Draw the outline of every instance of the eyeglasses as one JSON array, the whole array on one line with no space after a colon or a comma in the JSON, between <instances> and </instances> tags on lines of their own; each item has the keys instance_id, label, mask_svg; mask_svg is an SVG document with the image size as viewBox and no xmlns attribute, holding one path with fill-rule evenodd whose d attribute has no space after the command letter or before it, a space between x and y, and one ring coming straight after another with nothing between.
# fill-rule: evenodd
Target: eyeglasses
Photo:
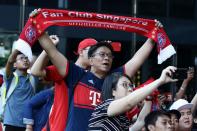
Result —
<instances>
[{"instance_id":1,"label":"eyeglasses","mask_svg":"<svg viewBox=\"0 0 197 131\"><path fill-rule=\"evenodd\" d=\"M28 57L23 56L25 57L20 57L15 60L17 60L21 61L22 60L28 60Z\"/></svg>"},{"instance_id":2,"label":"eyeglasses","mask_svg":"<svg viewBox=\"0 0 197 131\"><path fill-rule=\"evenodd\" d=\"M100 56L102 58L109 57L107 58L113 59L115 57L110 53L98 52L100 53L96 53L92 55L95 56Z\"/></svg>"},{"instance_id":3,"label":"eyeglasses","mask_svg":"<svg viewBox=\"0 0 197 131\"><path fill-rule=\"evenodd\" d=\"M105 40L100 42L105 42L111 44L113 42L109 40Z\"/></svg>"},{"instance_id":4,"label":"eyeglasses","mask_svg":"<svg viewBox=\"0 0 197 131\"><path fill-rule=\"evenodd\" d=\"M128 91L132 91L135 87L135 84L124 82L119 84L124 87L126 89L128 89Z\"/></svg>"}]
</instances>

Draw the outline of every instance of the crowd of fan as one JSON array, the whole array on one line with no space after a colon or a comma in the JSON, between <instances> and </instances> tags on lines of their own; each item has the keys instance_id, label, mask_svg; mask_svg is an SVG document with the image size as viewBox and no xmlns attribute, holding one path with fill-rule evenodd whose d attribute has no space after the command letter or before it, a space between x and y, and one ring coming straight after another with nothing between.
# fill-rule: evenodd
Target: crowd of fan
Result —
<instances>
[{"instance_id":1,"label":"crowd of fan","mask_svg":"<svg viewBox=\"0 0 197 131\"><path fill-rule=\"evenodd\" d=\"M188 70L186 79L184 79L182 84L175 96L175 99L168 99L172 103L167 109L163 103L167 100L162 93L161 95L157 88L165 84L179 81L171 76L176 72L177 68L173 66L166 67L161 73L160 77L155 79L150 82L145 84L141 87L135 87L132 78L140 68L148 57L154 48L154 42L149 37L146 41L130 60L120 67L111 70L112 62L115 61L113 47L110 41L98 41L92 38L87 38L79 43L77 52L78 58L75 63L71 62L62 54L57 50L56 46L59 42L59 38L55 35L50 36L44 32L39 38L39 42L44 51L38 57L32 65L27 56L17 50L13 50L10 55L6 64L5 69L1 74L1 102L0 116L2 123L2 130L9 131L61 131L65 130L70 131L97 131L101 130L108 131L124 131L128 130L133 131L194 131L193 120L195 115L197 99L197 95L195 95L190 103L184 98L187 86L194 76L194 70ZM36 93L41 84L44 86L44 90ZM158 20L155 28L159 28L163 25ZM53 65L48 65L50 60Z\"/></svg>"}]
</instances>

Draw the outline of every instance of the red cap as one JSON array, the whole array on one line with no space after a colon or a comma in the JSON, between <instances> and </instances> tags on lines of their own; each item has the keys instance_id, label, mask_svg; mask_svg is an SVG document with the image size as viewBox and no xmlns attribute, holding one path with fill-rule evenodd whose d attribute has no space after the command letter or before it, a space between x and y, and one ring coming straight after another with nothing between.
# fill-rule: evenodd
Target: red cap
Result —
<instances>
[{"instance_id":1,"label":"red cap","mask_svg":"<svg viewBox=\"0 0 197 131\"><path fill-rule=\"evenodd\" d=\"M113 51L118 52L122 51L121 50L121 43L119 42L111 42L112 48L113 46Z\"/></svg>"},{"instance_id":2,"label":"red cap","mask_svg":"<svg viewBox=\"0 0 197 131\"><path fill-rule=\"evenodd\" d=\"M79 43L78 48L77 54L79 54L79 51L84 49L89 46L95 45L97 42L95 39L91 38L87 38L83 40Z\"/></svg>"}]
</instances>

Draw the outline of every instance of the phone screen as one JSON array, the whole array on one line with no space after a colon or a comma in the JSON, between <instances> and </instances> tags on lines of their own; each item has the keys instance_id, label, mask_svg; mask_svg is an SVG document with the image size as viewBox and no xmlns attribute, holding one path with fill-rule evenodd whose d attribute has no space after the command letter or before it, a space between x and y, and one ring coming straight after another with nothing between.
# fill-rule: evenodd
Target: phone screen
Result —
<instances>
[{"instance_id":1,"label":"phone screen","mask_svg":"<svg viewBox=\"0 0 197 131\"><path fill-rule=\"evenodd\" d=\"M187 74L188 68L177 68L176 72L174 72L172 78L174 79L183 80L187 78Z\"/></svg>"}]
</instances>

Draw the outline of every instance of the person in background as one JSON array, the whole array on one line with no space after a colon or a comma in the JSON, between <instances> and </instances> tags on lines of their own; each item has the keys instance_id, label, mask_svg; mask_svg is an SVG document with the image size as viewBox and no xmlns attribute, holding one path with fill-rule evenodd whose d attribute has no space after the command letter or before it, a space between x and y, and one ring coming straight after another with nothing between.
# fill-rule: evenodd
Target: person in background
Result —
<instances>
[{"instance_id":1,"label":"person in background","mask_svg":"<svg viewBox=\"0 0 197 131\"><path fill-rule=\"evenodd\" d=\"M51 81L47 81L43 79L43 77L38 76L40 81L39 80L39 84L43 84L41 85L48 89L43 91L42 91L36 95L28 101L27 101L25 105L23 119L23 123L26 124L26 131L32 131L32 130L36 131L40 131L44 126L47 122L50 110L54 100L54 93L53 84ZM51 35L50 38L55 45L57 45L59 42L59 38L55 35ZM36 63L37 59L34 60L35 66L33 63L30 73L35 76L33 71L35 67ZM46 61L45 64L47 63Z\"/></svg>"},{"instance_id":2,"label":"person in background","mask_svg":"<svg viewBox=\"0 0 197 131\"><path fill-rule=\"evenodd\" d=\"M181 118L180 116L179 122L178 131L190 131L192 130L193 120L192 110L193 104L188 102L188 101L184 99L180 99L176 101L171 105L170 110L178 110L181 114Z\"/></svg>"},{"instance_id":3,"label":"person in background","mask_svg":"<svg viewBox=\"0 0 197 131\"><path fill-rule=\"evenodd\" d=\"M171 123L171 121L170 117L171 117L169 113L159 110L157 110L150 112L145 118L145 127L146 131L173 131Z\"/></svg>"},{"instance_id":4,"label":"person in background","mask_svg":"<svg viewBox=\"0 0 197 131\"><path fill-rule=\"evenodd\" d=\"M32 74L43 78L49 81L53 81L55 82L54 93L54 102L48 122L49 124L45 126L45 131L48 127L52 131L60 130L64 130L65 127L66 129L66 123L68 111L68 91L66 82L64 81L57 71L57 70L54 66L50 66L46 67L48 60L47 54L43 51L38 58L32 68L31 71ZM94 45L98 42L94 39L92 38L88 38L81 41L78 46L77 54L79 55L78 59L75 64L81 68L88 70L90 65L87 57L88 49L89 51L90 46ZM55 45L59 42L59 38L55 35L53 35L49 37L51 38L51 39Z\"/></svg>"},{"instance_id":5,"label":"person in background","mask_svg":"<svg viewBox=\"0 0 197 131\"><path fill-rule=\"evenodd\" d=\"M4 96L2 96L3 101L4 105L3 108L5 109L2 115L3 115L3 123L5 127L5 131L25 131L25 125L22 120L23 118L23 111L25 102L31 98L35 93L36 81L35 77L27 73L27 69L28 70L30 66L30 62L28 58L28 57L21 53L17 50L14 50L9 57L7 63L6 62L5 75L5 83L6 81L5 87L3 87L5 90Z\"/></svg>"},{"instance_id":6,"label":"person in background","mask_svg":"<svg viewBox=\"0 0 197 131\"><path fill-rule=\"evenodd\" d=\"M181 87L180 87L178 92L176 93L175 100L177 100L183 98L183 97L185 94L185 92L187 88L189 83L194 77L194 68L193 67L189 67L189 70L187 72L187 78L183 80Z\"/></svg>"},{"instance_id":7,"label":"person in background","mask_svg":"<svg viewBox=\"0 0 197 131\"><path fill-rule=\"evenodd\" d=\"M179 128L179 120L181 116L180 112L177 110L168 110L170 111L166 111L170 114L172 129L174 131L179 131L178 126Z\"/></svg>"},{"instance_id":8,"label":"person in background","mask_svg":"<svg viewBox=\"0 0 197 131\"><path fill-rule=\"evenodd\" d=\"M75 54L78 54L78 58L75 63L75 64L84 69L89 69L90 67L90 63L88 57L88 51L91 46L96 44L97 42L95 39L91 38L87 38L83 40L79 43L77 53Z\"/></svg>"},{"instance_id":9,"label":"person in background","mask_svg":"<svg viewBox=\"0 0 197 131\"><path fill-rule=\"evenodd\" d=\"M26 131L41 131L42 129L45 125L46 124L49 117L49 114L53 103L54 97L54 89L52 86L52 88L41 91L34 96L28 101L27 100L26 105L24 109L24 113L23 120L24 124L26 124Z\"/></svg>"}]
</instances>

